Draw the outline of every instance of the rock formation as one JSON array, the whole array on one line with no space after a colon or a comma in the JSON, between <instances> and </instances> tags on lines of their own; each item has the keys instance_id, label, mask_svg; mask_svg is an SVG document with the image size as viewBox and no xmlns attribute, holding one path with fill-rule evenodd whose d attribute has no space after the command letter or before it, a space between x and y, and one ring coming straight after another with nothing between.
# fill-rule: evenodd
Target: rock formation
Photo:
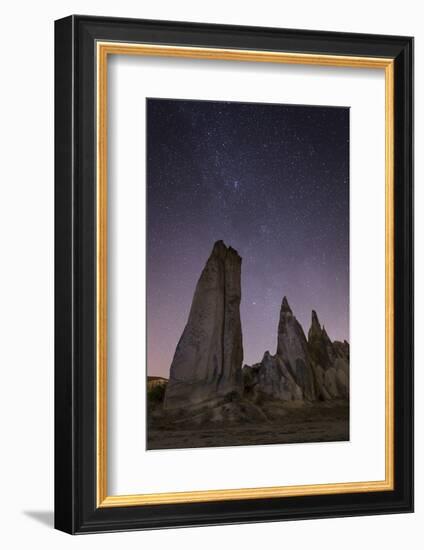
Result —
<instances>
[{"instance_id":1,"label":"rock formation","mask_svg":"<svg viewBox=\"0 0 424 550\"><path fill-rule=\"evenodd\" d=\"M318 317L315 311L312 311L312 321L310 329L308 333L308 346L315 374L317 391L319 398L326 400L337 398L346 398L349 394L349 344L345 341L342 343L336 341L332 343L323 325L322 329Z\"/></svg>"},{"instance_id":2,"label":"rock formation","mask_svg":"<svg viewBox=\"0 0 424 550\"><path fill-rule=\"evenodd\" d=\"M308 344L303 329L293 314L286 297L284 297L281 306L278 330L278 335L277 356L281 358L288 366L297 384L301 388L303 398L311 401L315 400L316 395L313 371L309 355Z\"/></svg>"},{"instance_id":3,"label":"rock formation","mask_svg":"<svg viewBox=\"0 0 424 550\"><path fill-rule=\"evenodd\" d=\"M266 351L261 362L250 367L245 365L243 369L244 387L245 395L256 401L262 397L268 397L285 401L300 400L303 398L303 393L301 388L297 384L291 372L289 367L282 358L277 355L272 356L268 351Z\"/></svg>"},{"instance_id":4,"label":"rock formation","mask_svg":"<svg viewBox=\"0 0 424 550\"><path fill-rule=\"evenodd\" d=\"M242 336L240 316L241 284L241 259L236 250L226 246L222 241L217 241L197 284L187 323L176 349L170 370L170 376L166 391L164 405L166 409L180 408L218 399L225 396L242 394L242 378L241 369L243 357Z\"/></svg>"},{"instance_id":5,"label":"rock formation","mask_svg":"<svg viewBox=\"0 0 424 550\"><path fill-rule=\"evenodd\" d=\"M277 351L273 357L267 350L261 362L251 367L244 365L243 372L245 390L255 399L260 396L266 396L284 401L301 400L312 401L316 399L316 386L313 368L309 353L308 344L303 329L291 310L286 297L284 297L281 306L277 337Z\"/></svg>"},{"instance_id":6,"label":"rock formation","mask_svg":"<svg viewBox=\"0 0 424 550\"><path fill-rule=\"evenodd\" d=\"M349 396L349 346L347 342L331 341L324 327L320 325L317 313L312 310L312 320L307 339L302 327L292 312L286 297L282 299L277 336L277 348L275 356L266 351L260 363L242 367L243 353L240 314L241 286L241 258L235 250L218 240L197 283L188 320L175 352L165 393L164 408L168 410L207 406L215 410L215 416L204 410L196 418L203 421L207 417L213 422L222 416L240 418L257 403L267 398L280 401L307 401L345 399Z\"/></svg>"},{"instance_id":7,"label":"rock formation","mask_svg":"<svg viewBox=\"0 0 424 550\"><path fill-rule=\"evenodd\" d=\"M284 401L302 400L307 401L324 400L326 401L339 398L347 398L349 394L349 345L346 341L342 342L331 342L325 329L320 324L316 312L312 310L312 321L307 340L300 324L296 319L285 296L281 306L277 342L277 351L275 355L265 352L262 361L252 366L244 365L243 370L244 387L246 395L255 400L262 398L266 396Z\"/></svg>"}]
</instances>

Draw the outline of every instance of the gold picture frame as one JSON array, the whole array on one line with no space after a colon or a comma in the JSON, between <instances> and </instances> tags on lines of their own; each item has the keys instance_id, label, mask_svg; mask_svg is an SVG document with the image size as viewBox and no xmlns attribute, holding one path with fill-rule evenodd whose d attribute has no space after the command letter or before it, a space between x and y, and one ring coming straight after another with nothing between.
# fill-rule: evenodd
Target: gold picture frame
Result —
<instances>
[{"instance_id":1,"label":"gold picture frame","mask_svg":"<svg viewBox=\"0 0 424 550\"><path fill-rule=\"evenodd\" d=\"M263 28L71 15L55 22L55 527L70 534L158 528L407 512L413 511L413 106L413 38L407 37L270 28ZM110 494L108 490L108 303L108 61L114 56L194 59L206 64L211 60L357 69L381 69L385 79L385 387L384 479L347 482L135 494Z\"/></svg>"},{"instance_id":2,"label":"gold picture frame","mask_svg":"<svg viewBox=\"0 0 424 550\"><path fill-rule=\"evenodd\" d=\"M165 504L280 497L334 494L394 490L393 447L394 428L393 417L393 395L394 277L394 198L393 189L394 159L393 136L394 82L393 78L394 61L389 59L364 57L301 54L191 47L182 47L98 41L96 45L97 51L97 253L97 323L98 329L97 340L97 502L99 507L109 507L134 505ZM259 62L358 68L385 69L385 122L386 126L385 169L386 225L385 231L386 253L385 273L386 285L386 305L385 416L386 427L385 440L385 479L380 481L368 481L275 487L265 487L245 489L193 491L189 492L145 494L110 496L107 490L107 163L107 63L110 55L153 56Z\"/></svg>"}]
</instances>

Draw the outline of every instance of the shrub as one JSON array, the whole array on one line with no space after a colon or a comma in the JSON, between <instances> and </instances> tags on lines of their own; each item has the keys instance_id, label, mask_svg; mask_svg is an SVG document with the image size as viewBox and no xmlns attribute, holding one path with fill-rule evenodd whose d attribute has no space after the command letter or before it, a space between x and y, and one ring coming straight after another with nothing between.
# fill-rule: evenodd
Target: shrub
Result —
<instances>
[{"instance_id":1,"label":"shrub","mask_svg":"<svg viewBox=\"0 0 424 550\"><path fill-rule=\"evenodd\" d=\"M166 384L157 384L150 388L147 392L148 401L153 404L154 403L162 403L164 399L166 388Z\"/></svg>"}]
</instances>

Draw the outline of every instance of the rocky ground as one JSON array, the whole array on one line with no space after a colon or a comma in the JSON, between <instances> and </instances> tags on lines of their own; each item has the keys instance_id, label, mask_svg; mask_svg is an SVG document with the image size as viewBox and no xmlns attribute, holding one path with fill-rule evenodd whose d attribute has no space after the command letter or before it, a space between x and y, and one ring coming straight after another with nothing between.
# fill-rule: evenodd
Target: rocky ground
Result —
<instances>
[{"instance_id":1,"label":"rocky ground","mask_svg":"<svg viewBox=\"0 0 424 550\"><path fill-rule=\"evenodd\" d=\"M238 400L217 405L188 410L173 411L167 414L160 405L150 404L148 414L148 435L147 446L148 450L159 449L168 449L275 444L310 442L341 441L349 440L349 409L347 401L342 400L310 403L300 402L283 403L279 401L268 401L260 405L252 403L248 400Z\"/></svg>"}]
</instances>

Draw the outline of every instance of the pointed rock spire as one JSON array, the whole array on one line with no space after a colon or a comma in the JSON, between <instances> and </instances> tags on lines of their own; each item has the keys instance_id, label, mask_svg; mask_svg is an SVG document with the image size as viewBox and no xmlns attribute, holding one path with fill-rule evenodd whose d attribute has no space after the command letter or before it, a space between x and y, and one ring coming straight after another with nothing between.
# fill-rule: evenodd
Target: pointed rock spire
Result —
<instances>
[{"instance_id":1,"label":"pointed rock spire","mask_svg":"<svg viewBox=\"0 0 424 550\"><path fill-rule=\"evenodd\" d=\"M224 259L227 253L228 249L222 240L217 240L214 244L212 252L210 258L213 257L217 257L223 259Z\"/></svg>"},{"instance_id":2,"label":"pointed rock spire","mask_svg":"<svg viewBox=\"0 0 424 550\"><path fill-rule=\"evenodd\" d=\"M325 370L333 366L335 358L335 354L333 345L326 331L324 324L321 326L316 313L313 309L312 314L312 319L311 326L308 332L308 345L309 353L314 365L315 366Z\"/></svg>"},{"instance_id":3,"label":"pointed rock spire","mask_svg":"<svg viewBox=\"0 0 424 550\"><path fill-rule=\"evenodd\" d=\"M312 310L312 320L311 322L312 326L318 326L320 329L320 325L319 321L318 316L315 310Z\"/></svg>"},{"instance_id":4,"label":"pointed rock spire","mask_svg":"<svg viewBox=\"0 0 424 550\"><path fill-rule=\"evenodd\" d=\"M286 313L291 314L292 316L292 311L290 307L286 296L284 296L283 299L280 312L281 314Z\"/></svg>"},{"instance_id":5,"label":"pointed rock spire","mask_svg":"<svg viewBox=\"0 0 424 550\"><path fill-rule=\"evenodd\" d=\"M311 401L315 399L315 389L314 378L309 356L307 341L302 327L293 314L286 297L284 297L281 306L278 333L277 356L288 366L293 376L296 383L301 389L303 393L303 398Z\"/></svg>"},{"instance_id":6,"label":"pointed rock spire","mask_svg":"<svg viewBox=\"0 0 424 550\"><path fill-rule=\"evenodd\" d=\"M243 357L242 336L240 316L241 284L241 258L234 249L226 247L223 241L217 241L197 283L187 323L177 346L171 366L169 380L166 391L164 404L167 409L178 408L218 398L234 392L242 393L242 380L241 369Z\"/></svg>"},{"instance_id":7,"label":"pointed rock spire","mask_svg":"<svg viewBox=\"0 0 424 550\"><path fill-rule=\"evenodd\" d=\"M331 343L331 341L326 330L324 325L323 324L322 330L322 334L324 339L327 343Z\"/></svg>"},{"instance_id":8,"label":"pointed rock spire","mask_svg":"<svg viewBox=\"0 0 424 550\"><path fill-rule=\"evenodd\" d=\"M312 310L312 315L311 324L310 328L308 332L308 342L310 343L317 339L320 339L322 335L322 331L318 316L315 310Z\"/></svg>"}]
</instances>

